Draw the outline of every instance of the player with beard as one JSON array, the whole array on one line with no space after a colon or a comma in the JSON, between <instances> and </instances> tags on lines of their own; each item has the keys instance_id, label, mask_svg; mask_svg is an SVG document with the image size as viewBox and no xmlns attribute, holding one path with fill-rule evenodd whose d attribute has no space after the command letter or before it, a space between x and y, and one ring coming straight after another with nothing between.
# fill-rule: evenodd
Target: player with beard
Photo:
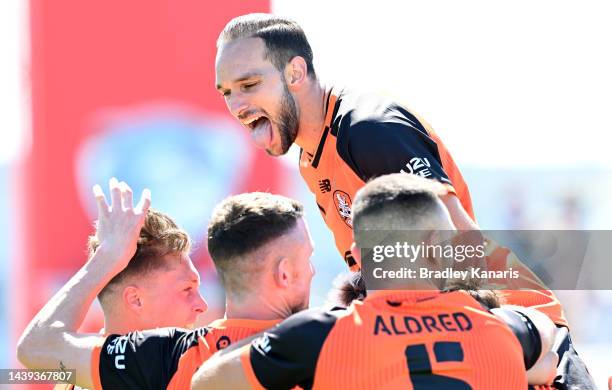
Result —
<instances>
[{"instance_id":1,"label":"player with beard","mask_svg":"<svg viewBox=\"0 0 612 390\"><path fill-rule=\"evenodd\" d=\"M525 389L528 383L536 384L545 383L553 376L557 355L550 351L555 331L553 322L537 310L514 307L498 307L493 295L486 297L484 293L472 294L463 290L441 292L446 280L416 279L406 278L389 290L370 291L363 301L356 300L345 310L313 309L296 314L244 346L225 351L207 361L197 372L192 383L194 389L292 388L297 385L305 389L490 389L494 388ZM391 219L396 232L410 232L410 237L427 244L445 242L455 236L454 228L447 210L432 189L432 182L411 175L395 174L381 177L369 182L358 194L355 201L356 248L367 247L372 239L366 232L387 230ZM446 262L445 258L429 254L415 260L431 269L440 269ZM356 260L361 261L360 250L355 249Z\"/></svg>"},{"instance_id":2,"label":"player with beard","mask_svg":"<svg viewBox=\"0 0 612 390\"><path fill-rule=\"evenodd\" d=\"M217 42L216 73L216 88L224 98L230 111L250 133L255 144L273 156L284 155L295 142L301 149L299 165L301 174L315 198L324 220L334 235L337 248L349 267L358 269L350 254L352 235L351 202L357 190L373 177L402 171L440 180L448 190L443 200L459 230L476 228L468 188L449 153L430 126L404 107L378 96L361 94L335 86L326 86L318 79L313 66L313 54L303 30L292 20L265 14L251 14L234 18L226 25Z\"/></svg>"},{"instance_id":3,"label":"player with beard","mask_svg":"<svg viewBox=\"0 0 612 390\"><path fill-rule=\"evenodd\" d=\"M285 155L293 143L300 147L299 171L314 196L322 216L334 236L337 249L352 271L360 269L349 250L352 240L352 201L357 191L370 179L390 173L405 172L436 180L444 185L445 190L439 194L458 230L477 229L468 188L449 152L430 126L411 111L392 101L378 96L363 94L336 86L326 86L318 79L313 64L313 52L302 28L292 20L268 14L249 14L232 19L221 32L217 42L216 71L216 88L224 98L229 110L250 133L255 144L273 156ZM551 291L544 288L542 296L521 293L519 289L510 290L507 299L545 311L560 326L567 326L560 304ZM589 388L589 375L568 337L562 347L576 369L564 370L564 381L578 383L585 377L582 387ZM505 250L500 250L493 257L505 258Z\"/></svg>"},{"instance_id":4,"label":"player with beard","mask_svg":"<svg viewBox=\"0 0 612 390\"><path fill-rule=\"evenodd\" d=\"M281 196L262 193L241 194L224 200L214 211L208 234L208 246L227 293L225 318L215 321L208 326L192 330L173 328L137 331L122 335L81 334L76 331L93 300L113 278L128 265L136 249L138 236L150 203L149 196L143 194L143 199L137 207L132 207L131 189L111 180L112 201L109 208L99 186L94 188L98 206L99 218L97 236L99 247L87 262L40 311L25 330L18 344L18 358L28 368L36 369L53 367L75 369L75 385L92 389L136 388L141 389L188 389L194 371L212 354L236 341L266 329L292 314L308 307L311 280L314 272L310 259L313 248L301 205L295 201Z\"/></svg>"}]
</instances>

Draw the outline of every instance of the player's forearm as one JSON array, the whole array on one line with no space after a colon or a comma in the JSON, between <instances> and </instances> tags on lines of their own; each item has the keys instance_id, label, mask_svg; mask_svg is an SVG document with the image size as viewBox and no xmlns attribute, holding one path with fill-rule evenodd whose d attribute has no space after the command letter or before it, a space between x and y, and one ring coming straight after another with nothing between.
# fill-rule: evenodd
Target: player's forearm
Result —
<instances>
[{"instance_id":1,"label":"player's forearm","mask_svg":"<svg viewBox=\"0 0 612 390\"><path fill-rule=\"evenodd\" d=\"M245 348L249 348L249 345L233 349L228 352L220 353L215 354L209 359L197 370L192 379L191 386L192 390L228 389L229 388L236 390L247 389L251 388L244 372L241 361L241 356Z\"/></svg>"},{"instance_id":2,"label":"player's forearm","mask_svg":"<svg viewBox=\"0 0 612 390\"><path fill-rule=\"evenodd\" d=\"M109 282L112 277L105 268L106 259L111 255L101 247L96 253L44 306L25 329L19 341L17 351L19 360L26 366L32 368L48 368L50 364L56 364L58 360L55 355L61 352L66 343L68 338L73 337L84 318L91 304L103 287Z\"/></svg>"},{"instance_id":3,"label":"player's forearm","mask_svg":"<svg viewBox=\"0 0 612 390\"><path fill-rule=\"evenodd\" d=\"M211 368L207 361L196 372L192 378L191 385L191 390L200 390L223 389L225 384L223 382L223 376L219 371L218 375L214 365Z\"/></svg>"},{"instance_id":4,"label":"player's forearm","mask_svg":"<svg viewBox=\"0 0 612 390\"><path fill-rule=\"evenodd\" d=\"M498 309L493 309L493 313L510 327L517 337L523 350L524 358L527 365L527 376L529 384L534 385L542 385L549 384L556 374L556 368L558 361L558 355L552 350L556 336L557 329L553 322L544 314L534 309L512 305L504 305ZM506 313L520 313L525 318L529 318L528 323L521 318L517 324L517 317L510 316ZM532 336L537 334L537 338Z\"/></svg>"}]
</instances>

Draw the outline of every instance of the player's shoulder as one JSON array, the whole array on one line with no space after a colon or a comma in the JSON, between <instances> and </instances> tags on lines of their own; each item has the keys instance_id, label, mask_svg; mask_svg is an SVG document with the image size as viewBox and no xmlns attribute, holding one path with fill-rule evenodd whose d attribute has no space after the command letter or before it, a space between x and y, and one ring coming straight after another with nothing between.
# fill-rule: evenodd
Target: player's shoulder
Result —
<instances>
[{"instance_id":1,"label":"player's shoulder","mask_svg":"<svg viewBox=\"0 0 612 390\"><path fill-rule=\"evenodd\" d=\"M338 319L348 313L346 308L336 307L331 308L325 307L314 308L308 309L292 315L281 323L277 325L277 328L282 327L287 330L294 330L298 329L302 330L309 327L313 328L333 326Z\"/></svg>"},{"instance_id":2,"label":"player's shoulder","mask_svg":"<svg viewBox=\"0 0 612 390\"><path fill-rule=\"evenodd\" d=\"M169 327L165 328L160 328L143 331L139 331L135 332L143 337L149 337L166 338L174 340L187 340L185 341L197 340L202 337L206 336L210 331L210 327L199 327L194 329L190 329L175 327Z\"/></svg>"},{"instance_id":3,"label":"player's shoulder","mask_svg":"<svg viewBox=\"0 0 612 390\"><path fill-rule=\"evenodd\" d=\"M337 322L339 318L348 315L348 309L336 307L332 308L319 307L305 310L298 313L294 314L269 330L264 332L263 338L267 338L266 334L272 334L276 336L290 340L296 345L301 345L305 348L311 345L318 345L325 340Z\"/></svg>"},{"instance_id":4,"label":"player's shoulder","mask_svg":"<svg viewBox=\"0 0 612 390\"><path fill-rule=\"evenodd\" d=\"M198 344L209 332L208 327L202 327L191 330L182 328L170 327L166 327L132 332L124 335L111 335L107 336L103 349L107 350L111 355L113 350L118 348L122 349L126 345L131 345L134 350L148 351L156 350L165 346L170 345L178 347L177 350L185 350Z\"/></svg>"},{"instance_id":5,"label":"player's shoulder","mask_svg":"<svg viewBox=\"0 0 612 390\"><path fill-rule=\"evenodd\" d=\"M306 366L314 368L318 356L331 331L339 318L346 314L347 309L339 308L330 309L326 308L314 308L305 310L291 316L273 328L266 331L259 337L252 341L251 356L266 356L272 349L277 356L289 357L293 360L304 362Z\"/></svg>"},{"instance_id":6,"label":"player's shoulder","mask_svg":"<svg viewBox=\"0 0 612 390\"><path fill-rule=\"evenodd\" d=\"M224 330L244 329L251 330L255 330L259 331L274 326L281 321L277 319L269 320L257 320L253 319L233 318L230 319L226 318L222 318L213 321L207 325L208 330L213 333L217 331Z\"/></svg>"},{"instance_id":7,"label":"player's shoulder","mask_svg":"<svg viewBox=\"0 0 612 390\"><path fill-rule=\"evenodd\" d=\"M338 98L335 105L331 107L334 111L331 127L332 135L337 135L339 143L350 141L355 142L365 137L371 141L373 132L385 132L398 127L408 127L426 133L425 127L417 117L408 109L392 99L373 92L363 92L342 87L337 93Z\"/></svg>"},{"instance_id":8,"label":"player's shoulder","mask_svg":"<svg viewBox=\"0 0 612 390\"><path fill-rule=\"evenodd\" d=\"M333 119L331 123L331 134L336 137L336 153L363 179L369 179L373 173L380 174L389 173L384 170L385 165L379 157L385 155L385 161L403 156L416 145L424 144L429 146L433 143L425 126L417 117L406 108L390 99L374 93L361 93L343 89L338 95L338 99L335 105ZM397 165L397 171L404 165L404 161L393 161Z\"/></svg>"},{"instance_id":9,"label":"player's shoulder","mask_svg":"<svg viewBox=\"0 0 612 390\"><path fill-rule=\"evenodd\" d=\"M99 374L102 386L106 388L165 388L181 366L198 364L210 355L209 345L205 338L208 333L208 328L198 328L191 330L180 328L159 328L147 330L136 331L123 335L109 335L100 350L99 361ZM186 354L189 350L196 353ZM131 383L131 387L126 384Z\"/></svg>"},{"instance_id":10,"label":"player's shoulder","mask_svg":"<svg viewBox=\"0 0 612 390\"><path fill-rule=\"evenodd\" d=\"M281 321L279 319L269 320L237 319L233 318L231 319L223 318L214 321L207 325L208 333L205 337L212 351L220 350L225 348L237 341L273 327Z\"/></svg>"}]
</instances>

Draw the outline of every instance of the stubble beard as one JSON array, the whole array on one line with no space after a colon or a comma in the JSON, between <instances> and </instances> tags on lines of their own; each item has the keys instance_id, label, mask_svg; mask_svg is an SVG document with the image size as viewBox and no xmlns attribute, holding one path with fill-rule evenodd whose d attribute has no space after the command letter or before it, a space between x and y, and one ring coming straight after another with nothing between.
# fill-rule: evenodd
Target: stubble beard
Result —
<instances>
[{"instance_id":1,"label":"stubble beard","mask_svg":"<svg viewBox=\"0 0 612 390\"><path fill-rule=\"evenodd\" d=\"M297 136L299 124L299 119L295 100L288 90L286 83L284 83L284 90L280 108L279 120L278 120L277 124L279 132L281 144L281 148L280 153L274 153L269 150L267 152L271 155L278 156L286 154L295 140Z\"/></svg>"}]
</instances>

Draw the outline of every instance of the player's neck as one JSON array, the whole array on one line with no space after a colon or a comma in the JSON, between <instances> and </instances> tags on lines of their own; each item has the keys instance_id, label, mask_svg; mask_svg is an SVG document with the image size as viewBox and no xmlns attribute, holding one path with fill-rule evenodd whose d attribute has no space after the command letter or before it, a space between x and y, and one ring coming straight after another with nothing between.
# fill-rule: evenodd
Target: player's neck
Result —
<instances>
[{"instance_id":1,"label":"player's neck","mask_svg":"<svg viewBox=\"0 0 612 390\"><path fill-rule=\"evenodd\" d=\"M291 315L290 310L284 305L278 305L279 301L278 297L270 298L261 294L253 294L246 298L242 299L235 299L229 293L226 298L226 307L225 318L230 319L270 320L284 319Z\"/></svg>"},{"instance_id":2,"label":"player's neck","mask_svg":"<svg viewBox=\"0 0 612 390\"><path fill-rule=\"evenodd\" d=\"M109 316L105 316L104 323L104 334L126 334L138 330L143 330L135 322L123 317Z\"/></svg>"},{"instance_id":3,"label":"player's neck","mask_svg":"<svg viewBox=\"0 0 612 390\"><path fill-rule=\"evenodd\" d=\"M317 79L309 83L305 89L300 95L296 96L299 108L299 115L300 119L297 137L295 143L308 153L314 154L318 145L324 125L326 110L326 101L328 91L324 85Z\"/></svg>"}]
</instances>

